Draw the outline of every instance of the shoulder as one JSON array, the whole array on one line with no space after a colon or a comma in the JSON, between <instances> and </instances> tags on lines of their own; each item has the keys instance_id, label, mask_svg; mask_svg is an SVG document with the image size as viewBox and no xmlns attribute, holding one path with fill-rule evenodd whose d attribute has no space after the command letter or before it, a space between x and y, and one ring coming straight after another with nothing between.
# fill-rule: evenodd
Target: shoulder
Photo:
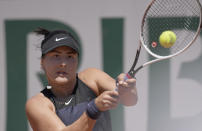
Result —
<instances>
[{"instance_id":1,"label":"shoulder","mask_svg":"<svg viewBox=\"0 0 202 131\"><path fill-rule=\"evenodd\" d=\"M115 80L113 78L103 71L99 69L95 68L89 68L84 70L80 72L79 73L78 75L79 79L80 79L94 91L95 91L97 95L98 94L102 93L105 90L112 90L108 88L105 85L107 84L112 85L110 84L115 82Z\"/></svg>"},{"instance_id":2,"label":"shoulder","mask_svg":"<svg viewBox=\"0 0 202 131\"><path fill-rule=\"evenodd\" d=\"M26 111L26 113L30 113L33 111L31 110L36 110L41 108L41 107L45 108L43 107L51 109L53 111L55 111L54 106L50 100L41 93L38 93L38 94L34 96L27 100L25 107Z\"/></svg>"},{"instance_id":3,"label":"shoulder","mask_svg":"<svg viewBox=\"0 0 202 131\"><path fill-rule=\"evenodd\" d=\"M64 129L64 124L62 122L57 116L55 112L55 109L53 103L41 93L40 93L30 98L26 103L26 115L31 126L34 131L54 130L61 130L63 127Z\"/></svg>"},{"instance_id":4,"label":"shoulder","mask_svg":"<svg viewBox=\"0 0 202 131\"><path fill-rule=\"evenodd\" d=\"M80 72L79 72L79 75L80 77L84 77L85 75L86 77L95 77L96 76L96 74L102 74L102 73L105 73L99 69L96 68L88 68ZM95 74L96 73L96 74Z\"/></svg>"},{"instance_id":5,"label":"shoulder","mask_svg":"<svg viewBox=\"0 0 202 131\"><path fill-rule=\"evenodd\" d=\"M93 68L88 68L78 73L78 78L83 82L97 95L99 95L99 89L98 89L96 81L97 81L98 77L98 76L94 74L100 74L101 71L99 69Z\"/></svg>"},{"instance_id":6,"label":"shoulder","mask_svg":"<svg viewBox=\"0 0 202 131\"><path fill-rule=\"evenodd\" d=\"M99 69L95 68L88 68L84 70L80 72L79 71L78 77L82 80L86 82L90 82L91 81L92 82L96 82L103 78L110 77L109 75L108 77L108 74Z\"/></svg>"}]
</instances>

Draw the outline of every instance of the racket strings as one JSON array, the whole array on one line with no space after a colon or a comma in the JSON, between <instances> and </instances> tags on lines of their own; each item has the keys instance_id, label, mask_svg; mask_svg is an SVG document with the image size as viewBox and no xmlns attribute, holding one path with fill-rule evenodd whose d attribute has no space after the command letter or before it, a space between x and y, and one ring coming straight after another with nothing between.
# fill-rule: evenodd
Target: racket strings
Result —
<instances>
[{"instance_id":1,"label":"racket strings","mask_svg":"<svg viewBox=\"0 0 202 131\"><path fill-rule=\"evenodd\" d=\"M198 4L195 0L155 0L150 6L145 15L142 25L142 32L141 32L143 43L150 51L152 53L159 56L167 56L175 54L180 51L186 48L194 39L197 31L200 24L200 12L201 10ZM160 45L159 41L159 37L162 32L167 30L171 30L176 34L177 38L176 43L175 41L174 45L169 48L165 48ZM154 47L152 46L151 42L156 42L158 46Z\"/></svg>"},{"instance_id":2,"label":"racket strings","mask_svg":"<svg viewBox=\"0 0 202 131\"><path fill-rule=\"evenodd\" d=\"M174 53L179 51L183 49L188 45L187 41L191 41L189 40L193 39L194 35L194 33L190 32L189 34L187 33L183 35L186 36L181 38L180 36L178 39L179 40L175 42L180 44L176 44L172 47L171 48L171 52L172 50L171 54L172 53L174 52ZM179 36L183 34L178 35L177 33L177 36Z\"/></svg>"}]
</instances>

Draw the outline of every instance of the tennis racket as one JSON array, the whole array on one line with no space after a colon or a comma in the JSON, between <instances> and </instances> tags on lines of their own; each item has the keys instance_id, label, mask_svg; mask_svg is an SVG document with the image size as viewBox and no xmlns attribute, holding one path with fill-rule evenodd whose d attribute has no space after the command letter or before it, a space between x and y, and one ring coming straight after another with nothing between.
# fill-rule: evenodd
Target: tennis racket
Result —
<instances>
[{"instance_id":1,"label":"tennis racket","mask_svg":"<svg viewBox=\"0 0 202 131\"><path fill-rule=\"evenodd\" d=\"M168 59L176 56L187 50L194 42L199 34L200 34L201 24L202 9L199 0L153 0L148 6L145 12L142 20L140 36L140 44L137 50L135 58L133 64L128 72L125 77L125 80L129 79L134 77L137 72L144 67L162 60ZM173 46L166 48L162 46L159 41L159 36L160 38L161 33L168 30L174 32L176 36L176 40ZM138 61L141 49L142 45L146 51L154 58L147 62L136 68L135 68Z\"/></svg>"}]
</instances>

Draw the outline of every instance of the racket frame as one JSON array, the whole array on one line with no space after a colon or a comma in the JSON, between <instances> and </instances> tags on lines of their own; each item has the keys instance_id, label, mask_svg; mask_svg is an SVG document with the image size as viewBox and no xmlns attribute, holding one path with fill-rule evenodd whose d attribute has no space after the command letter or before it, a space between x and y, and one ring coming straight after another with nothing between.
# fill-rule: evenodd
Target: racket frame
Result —
<instances>
[{"instance_id":1,"label":"racket frame","mask_svg":"<svg viewBox=\"0 0 202 131\"><path fill-rule=\"evenodd\" d=\"M143 16L141 27L140 38L140 43L138 48L136 52L136 56L132 65L130 69L126 75L125 77L127 77L124 79L127 79L135 77L135 75L138 71L144 67L157 62L167 59L171 58L180 54L189 48L195 41L200 33L200 29L202 28L202 7L199 1L200 0L196 0L196 1L198 4L201 11L200 12L200 16L199 21L200 23L195 34L195 36L194 36L192 41L188 44L187 45L186 47L174 54L167 56L160 56L155 54L151 52L144 42L143 37L143 27L145 22L145 18L147 13L151 7L152 5L156 0L152 0L152 1L148 6L145 11L144 15ZM146 51L152 56L157 59L154 59L150 61L146 62L140 66L136 69L135 68L137 64L139 57L141 49L141 46L143 46Z\"/></svg>"}]
</instances>

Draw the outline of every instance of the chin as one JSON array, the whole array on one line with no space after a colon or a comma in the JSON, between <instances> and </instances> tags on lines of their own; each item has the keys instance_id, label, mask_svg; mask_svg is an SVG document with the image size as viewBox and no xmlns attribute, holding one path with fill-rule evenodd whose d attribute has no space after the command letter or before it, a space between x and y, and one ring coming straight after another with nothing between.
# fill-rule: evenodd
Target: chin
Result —
<instances>
[{"instance_id":1,"label":"chin","mask_svg":"<svg viewBox=\"0 0 202 131\"><path fill-rule=\"evenodd\" d=\"M69 81L68 78L64 77L58 77L54 80L58 83L61 84L65 84Z\"/></svg>"}]
</instances>

